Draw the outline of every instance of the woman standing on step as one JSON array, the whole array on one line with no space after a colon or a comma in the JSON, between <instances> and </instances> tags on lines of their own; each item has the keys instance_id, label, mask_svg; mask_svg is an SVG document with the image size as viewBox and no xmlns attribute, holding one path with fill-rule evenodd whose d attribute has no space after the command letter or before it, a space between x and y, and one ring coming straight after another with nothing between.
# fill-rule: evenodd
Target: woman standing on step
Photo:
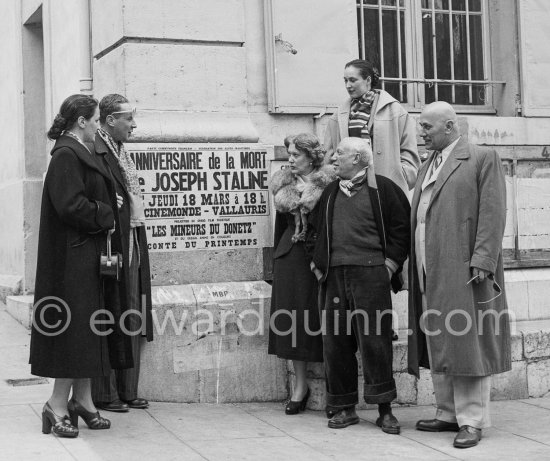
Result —
<instances>
[{"instance_id":1,"label":"woman standing on step","mask_svg":"<svg viewBox=\"0 0 550 461\"><path fill-rule=\"evenodd\" d=\"M327 152L326 162L329 162L340 141L347 137L357 137L367 139L372 143L374 167L376 173L389 178L407 194L415 185L420 162L417 146L415 121L397 100L384 90L378 89L379 77L378 70L367 60L357 59L346 63L344 71L344 82L349 96L330 118L325 132L324 145Z\"/></svg>"},{"instance_id":2,"label":"woman standing on step","mask_svg":"<svg viewBox=\"0 0 550 461\"><path fill-rule=\"evenodd\" d=\"M317 303L318 283L310 268L311 257L316 235L314 225L317 212L316 205L325 187L335 179L333 166L323 166L325 152L316 136L306 133L295 136L288 136L285 141L289 158L289 167L273 174L271 185L276 212L274 243L274 263L270 331L268 353L292 361L295 374L295 382L291 398L285 409L286 414L296 414L304 410L310 394L306 379L308 362L323 362L319 312Z\"/></svg>"},{"instance_id":3,"label":"woman standing on step","mask_svg":"<svg viewBox=\"0 0 550 461\"><path fill-rule=\"evenodd\" d=\"M132 355L125 350L126 338L116 333L106 336L99 323L108 316L97 315L103 304L102 284L99 274L99 258L106 245L106 235L114 228L116 210L112 206L116 201L108 173L99 165L84 143L93 141L98 127L99 115L98 102L90 96L77 94L68 97L63 103L48 133L49 139L56 140L44 183L40 221L35 295L30 353L31 372L35 375L55 378L53 393L42 411L42 431L64 437L78 437L78 416L92 429L109 429L110 421L100 416L91 399L90 377L109 375L111 364L121 367L132 366ZM108 342L117 345L109 349ZM73 397L68 402L71 389Z\"/></svg>"}]
</instances>

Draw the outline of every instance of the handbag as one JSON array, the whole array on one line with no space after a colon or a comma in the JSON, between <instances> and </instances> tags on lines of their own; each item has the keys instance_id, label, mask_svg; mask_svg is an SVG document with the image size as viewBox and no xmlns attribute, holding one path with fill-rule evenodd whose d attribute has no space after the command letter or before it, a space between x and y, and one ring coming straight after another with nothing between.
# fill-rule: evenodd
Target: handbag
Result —
<instances>
[{"instance_id":1,"label":"handbag","mask_svg":"<svg viewBox=\"0 0 550 461\"><path fill-rule=\"evenodd\" d=\"M112 253L111 248L111 236L112 232L110 230L107 234L107 249L106 254L101 253L100 258L100 277L110 278L118 281L120 277L123 264L122 255L119 253Z\"/></svg>"}]
</instances>

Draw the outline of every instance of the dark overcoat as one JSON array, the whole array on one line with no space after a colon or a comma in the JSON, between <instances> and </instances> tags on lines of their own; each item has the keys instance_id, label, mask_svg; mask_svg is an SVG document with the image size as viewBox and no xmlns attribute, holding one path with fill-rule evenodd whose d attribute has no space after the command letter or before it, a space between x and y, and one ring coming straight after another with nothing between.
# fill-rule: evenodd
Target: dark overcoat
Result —
<instances>
[{"instance_id":1,"label":"dark overcoat","mask_svg":"<svg viewBox=\"0 0 550 461\"><path fill-rule=\"evenodd\" d=\"M129 337L119 337L117 332L107 336L108 328L96 322L95 329L91 327L93 317L104 305L102 282L99 275L99 258L106 245L106 232L114 226L115 222L109 190L112 185L109 177L90 152L76 140L67 136L60 136L51 153L52 157L45 179L42 199L35 290L35 301L30 353L31 372L36 375L58 378L83 378L109 375L111 368L125 368L133 366ZM102 315L95 320L106 320L108 316Z\"/></svg>"},{"instance_id":2,"label":"dark overcoat","mask_svg":"<svg viewBox=\"0 0 550 461\"><path fill-rule=\"evenodd\" d=\"M310 180L300 194L297 188L297 182L290 169L281 170L274 174L271 184L276 211L274 242L274 266L268 353L285 359L312 362L323 362L321 327L318 305L318 282L310 267L311 257L317 234L315 226L318 210L318 201L324 189L336 177L332 166L325 166L310 173ZM294 242L293 237L296 228L294 211L306 212L307 230L304 240Z\"/></svg>"},{"instance_id":3,"label":"dark overcoat","mask_svg":"<svg viewBox=\"0 0 550 461\"><path fill-rule=\"evenodd\" d=\"M292 242L291 238L295 231L294 215L290 213L281 213L277 212L275 228L273 284L271 303L271 315L272 327L269 331L268 353L289 360L296 360L308 362L323 362L322 339L320 332L320 319L317 304L318 283L315 276L310 269L312 241L316 233L313 225L313 221L308 219L308 229L306 241Z\"/></svg>"},{"instance_id":4,"label":"dark overcoat","mask_svg":"<svg viewBox=\"0 0 550 461\"><path fill-rule=\"evenodd\" d=\"M149 342L153 340L152 305L149 254L145 226L137 227L137 236L140 250L139 257L139 300L136 306L130 306L129 300L135 299L135 294L129 293L129 274L127 269L130 267L129 254L130 218L130 201L125 183L118 162L102 138L97 134L94 144L89 145L90 149L95 153L97 160L111 178L114 187L109 190L112 203L116 203L116 192L123 197L123 204L121 208L116 207L115 213L116 229L114 234L116 245L113 249L123 255L123 272L119 282L111 281L106 290L106 300L113 310L123 312L130 307L140 311L140 319L146 323L140 323L140 330ZM120 304L123 300L125 304Z\"/></svg>"},{"instance_id":5,"label":"dark overcoat","mask_svg":"<svg viewBox=\"0 0 550 461\"><path fill-rule=\"evenodd\" d=\"M433 153L420 171L412 202L411 221L412 232L409 271L409 327L412 333L409 337L408 356L409 373L419 376L419 366L429 368L425 331L431 336L432 372L461 376L485 376L511 370L510 326L504 289L502 246L506 215L506 190L503 170L499 156L494 149L476 146L461 138L444 164L437 178L427 210L425 226L426 264L426 299L430 314L425 316L425 329L421 330L422 300L416 263L415 232L422 184L431 164ZM469 283L473 266L491 272L503 291L502 295L488 303L496 294L491 279L480 283Z\"/></svg>"}]
</instances>

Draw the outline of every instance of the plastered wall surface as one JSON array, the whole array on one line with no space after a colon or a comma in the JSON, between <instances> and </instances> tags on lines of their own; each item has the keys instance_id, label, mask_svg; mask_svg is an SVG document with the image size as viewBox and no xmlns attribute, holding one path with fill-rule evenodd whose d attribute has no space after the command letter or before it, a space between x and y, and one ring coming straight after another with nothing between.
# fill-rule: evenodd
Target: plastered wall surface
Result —
<instances>
[{"instance_id":1,"label":"plastered wall surface","mask_svg":"<svg viewBox=\"0 0 550 461\"><path fill-rule=\"evenodd\" d=\"M21 46L21 35L19 27L20 6L15 2L7 2L3 7L3 11L0 17L0 27L3 31L4 41L0 55L0 80L2 84L0 88L0 123L9 135L4 137L2 151L0 155L0 274L23 276L23 240L22 235L23 211L23 190L22 181L24 173L24 163L23 124L21 58L20 54Z\"/></svg>"}]
</instances>

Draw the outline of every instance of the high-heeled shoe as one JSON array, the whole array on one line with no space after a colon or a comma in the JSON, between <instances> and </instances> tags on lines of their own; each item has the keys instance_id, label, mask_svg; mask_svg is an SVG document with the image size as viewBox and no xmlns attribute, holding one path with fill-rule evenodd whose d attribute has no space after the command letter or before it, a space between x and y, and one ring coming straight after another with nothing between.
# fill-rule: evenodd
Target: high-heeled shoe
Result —
<instances>
[{"instance_id":1,"label":"high-heeled shoe","mask_svg":"<svg viewBox=\"0 0 550 461\"><path fill-rule=\"evenodd\" d=\"M290 415L298 414L300 411L304 411L306 407L307 402L310 396L310 390L309 387L304 397L301 401L296 401L290 400L286 406L285 410L285 414Z\"/></svg>"},{"instance_id":2,"label":"high-heeled shoe","mask_svg":"<svg viewBox=\"0 0 550 461\"><path fill-rule=\"evenodd\" d=\"M77 401L73 397L68 403L68 409L70 417L71 422L74 426L78 428L78 417L80 416L88 426L89 428L94 430L107 429L111 428L111 423L108 419L101 417L98 411L94 413L87 410Z\"/></svg>"},{"instance_id":3,"label":"high-heeled shoe","mask_svg":"<svg viewBox=\"0 0 550 461\"><path fill-rule=\"evenodd\" d=\"M58 416L47 402L43 407L42 416L42 432L45 434L49 434L53 431L54 434L61 437L74 438L79 435L79 431L77 427L71 423L68 415Z\"/></svg>"}]
</instances>

